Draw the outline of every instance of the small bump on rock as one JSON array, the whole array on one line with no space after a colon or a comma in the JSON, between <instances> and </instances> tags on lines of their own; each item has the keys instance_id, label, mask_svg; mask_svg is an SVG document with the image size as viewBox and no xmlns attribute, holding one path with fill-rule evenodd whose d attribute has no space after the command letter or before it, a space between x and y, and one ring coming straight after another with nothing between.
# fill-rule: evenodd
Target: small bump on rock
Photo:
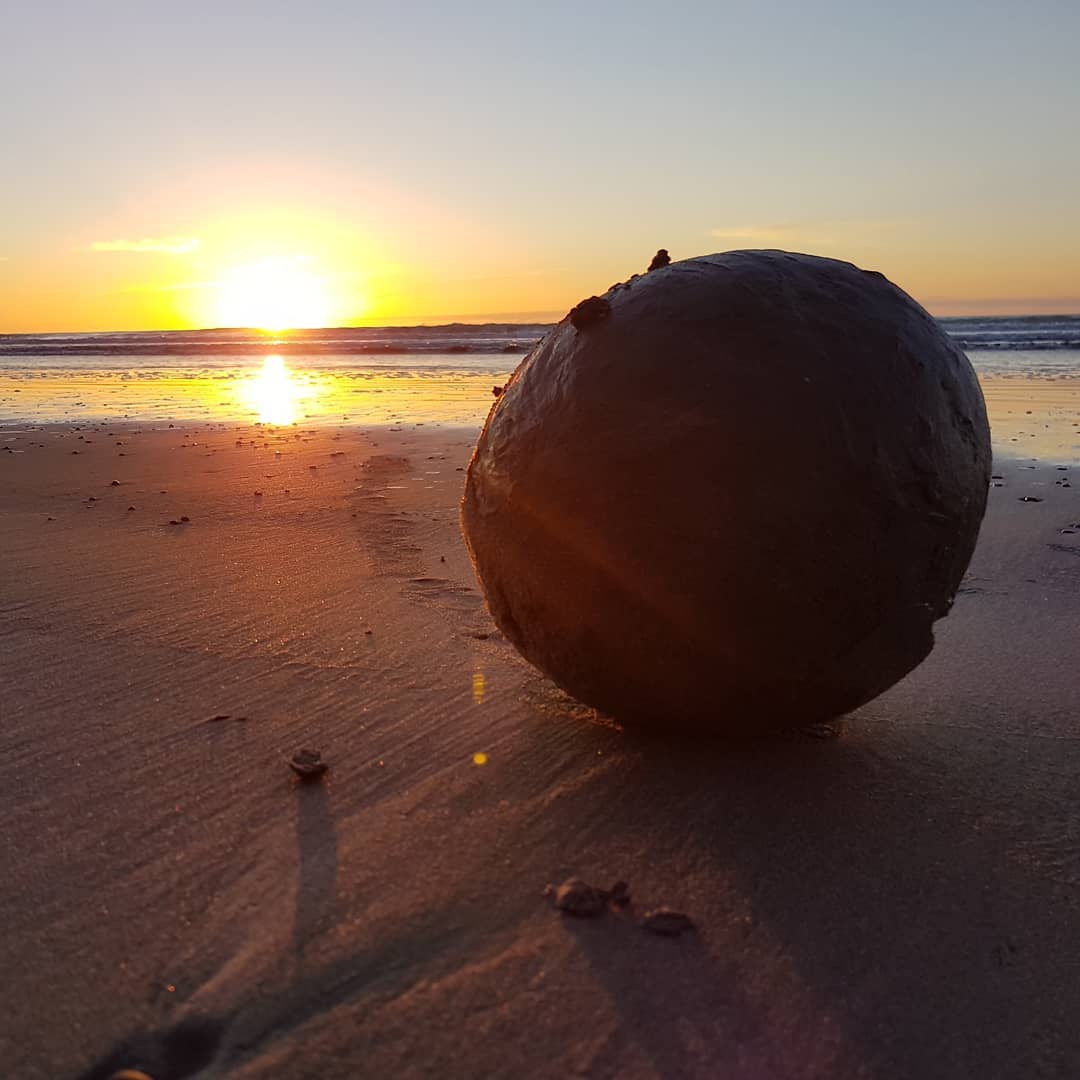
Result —
<instances>
[{"instance_id":1,"label":"small bump on rock","mask_svg":"<svg viewBox=\"0 0 1080 1080\"><path fill-rule=\"evenodd\" d=\"M668 266L671 262L670 255L666 249L661 248L656 253L652 259L648 267L648 272Z\"/></svg>"},{"instance_id":2,"label":"small bump on rock","mask_svg":"<svg viewBox=\"0 0 1080 1080\"><path fill-rule=\"evenodd\" d=\"M572 325L578 330L583 330L609 318L611 311L611 305L606 299L596 296L592 296L581 302L572 309L568 317Z\"/></svg>"}]
</instances>

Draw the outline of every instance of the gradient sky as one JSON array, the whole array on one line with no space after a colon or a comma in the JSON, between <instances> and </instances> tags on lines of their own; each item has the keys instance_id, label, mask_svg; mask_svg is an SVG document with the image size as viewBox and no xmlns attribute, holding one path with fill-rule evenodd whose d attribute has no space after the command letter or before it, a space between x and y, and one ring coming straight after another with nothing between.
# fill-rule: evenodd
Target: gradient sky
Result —
<instances>
[{"instance_id":1,"label":"gradient sky","mask_svg":"<svg viewBox=\"0 0 1080 1080\"><path fill-rule=\"evenodd\" d=\"M216 324L228 275L266 257L287 261L319 284L334 323L558 316L578 300L642 269L660 245L677 258L740 247L781 247L842 257L885 273L937 314L1080 311L1080 3L1058 2L879 3L867 0L808 3L498 2L158 2L154 0L14 0L4 7L0 77L0 331L156 328Z\"/></svg>"}]
</instances>

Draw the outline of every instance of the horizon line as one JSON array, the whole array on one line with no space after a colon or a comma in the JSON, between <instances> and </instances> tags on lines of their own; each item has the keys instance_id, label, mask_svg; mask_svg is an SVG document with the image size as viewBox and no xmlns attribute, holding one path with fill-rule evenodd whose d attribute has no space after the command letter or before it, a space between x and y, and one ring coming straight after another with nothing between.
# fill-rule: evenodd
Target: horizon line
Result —
<instances>
[{"instance_id":1,"label":"horizon line","mask_svg":"<svg viewBox=\"0 0 1080 1080\"><path fill-rule=\"evenodd\" d=\"M328 325L309 327L291 327L272 330L254 326L201 326L162 328L120 328L85 330L69 330L65 329L0 331L0 337L28 337L50 335L152 334L208 333L219 332L246 332L273 336L324 331L372 329L437 329L450 326L488 326L492 325L525 326L554 326L566 316L548 312L516 312L470 316L442 316L420 317L414 322L363 320L357 323ZM935 320L983 318L1004 319L1033 318L1080 318L1080 309L1044 312L1022 311L973 312L962 314L938 315L928 311Z\"/></svg>"}]
</instances>

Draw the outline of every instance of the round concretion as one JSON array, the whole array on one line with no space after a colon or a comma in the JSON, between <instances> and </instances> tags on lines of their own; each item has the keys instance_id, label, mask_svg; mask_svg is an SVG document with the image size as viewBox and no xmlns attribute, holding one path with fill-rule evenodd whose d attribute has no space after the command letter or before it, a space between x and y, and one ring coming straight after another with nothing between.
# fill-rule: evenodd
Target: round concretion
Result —
<instances>
[{"instance_id":1,"label":"round concretion","mask_svg":"<svg viewBox=\"0 0 1080 1080\"><path fill-rule=\"evenodd\" d=\"M662 728L697 727L723 734L744 734L827 719L858 707L896 682L931 652L933 621L947 614L973 551L987 498L991 456L984 402L970 363L922 307L882 276L840 261L777 251L735 251L665 265L576 307L523 361L493 406L470 464L462 512L464 533L494 620L523 656L575 697L621 720Z\"/></svg>"}]
</instances>

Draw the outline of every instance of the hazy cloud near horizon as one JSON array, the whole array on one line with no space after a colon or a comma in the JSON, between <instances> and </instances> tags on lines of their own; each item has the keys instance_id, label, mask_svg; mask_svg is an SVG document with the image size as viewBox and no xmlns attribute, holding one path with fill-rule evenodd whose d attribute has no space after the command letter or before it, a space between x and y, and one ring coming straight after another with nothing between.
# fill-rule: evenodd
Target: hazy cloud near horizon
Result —
<instances>
[{"instance_id":1,"label":"hazy cloud near horizon","mask_svg":"<svg viewBox=\"0 0 1080 1080\"><path fill-rule=\"evenodd\" d=\"M747 240L757 243L769 243L798 242L823 244L844 242L849 243L855 238L866 240L876 238L893 232L909 222L885 219L879 220L849 219L802 222L784 222L772 224L720 226L709 229L707 234L713 238Z\"/></svg>"},{"instance_id":2,"label":"hazy cloud near horizon","mask_svg":"<svg viewBox=\"0 0 1080 1080\"><path fill-rule=\"evenodd\" d=\"M98 253L147 253L177 255L190 253L200 247L200 240L196 237L170 236L157 238L149 237L136 240L121 239L104 241L95 241L90 244L89 250Z\"/></svg>"}]
</instances>

